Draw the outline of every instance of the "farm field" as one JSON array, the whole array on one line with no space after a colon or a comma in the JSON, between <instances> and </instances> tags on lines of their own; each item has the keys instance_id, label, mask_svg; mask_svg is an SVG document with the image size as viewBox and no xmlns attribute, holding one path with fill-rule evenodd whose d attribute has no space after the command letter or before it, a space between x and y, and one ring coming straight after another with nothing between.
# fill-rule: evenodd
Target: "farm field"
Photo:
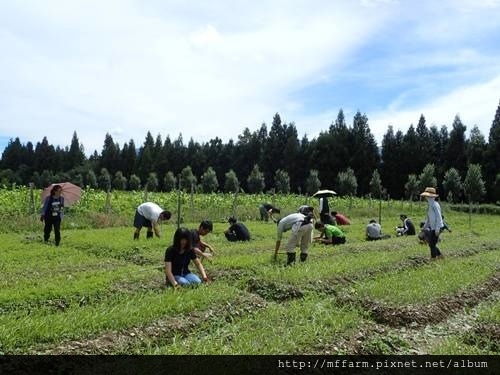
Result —
<instances>
[{"instance_id":1,"label":"farm field","mask_svg":"<svg viewBox=\"0 0 500 375\"><path fill-rule=\"evenodd\" d=\"M393 238L371 243L364 241L364 227L370 217L376 217L376 208L357 207L352 210L353 225L346 227L347 244L336 247L312 244L308 261L291 267L283 267L286 255L280 254L277 263L272 260L276 228L274 224L250 220L246 222L254 238L249 243L228 243L222 233L227 225L219 218L214 218L214 231L205 239L218 250L213 261L204 263L212 282L194 289L173 290L164 285L163 256L175 229L175 221L162 225L163 238L133 240L130 226L74 229L70 222L79 220L69 214L63 227L61 247L42 243L42 227L36 224L0 234L0 353L7 354L394 354L499 354L500 239L498 232L500 217L492 215L474 215L470 231L467 213L445 212L453 233L443 233L440 245L445 260L430 261L428 247L418 244L415 238ZM383 226L388 233L397 225L399 206L383 212ZM417 205L412 216L417 224L423 214L424 205ZM193 229L199 223L192 221L184 225ZM122 223L130 221L132 217L122 216Z\"/></svg>"}]
</instances>

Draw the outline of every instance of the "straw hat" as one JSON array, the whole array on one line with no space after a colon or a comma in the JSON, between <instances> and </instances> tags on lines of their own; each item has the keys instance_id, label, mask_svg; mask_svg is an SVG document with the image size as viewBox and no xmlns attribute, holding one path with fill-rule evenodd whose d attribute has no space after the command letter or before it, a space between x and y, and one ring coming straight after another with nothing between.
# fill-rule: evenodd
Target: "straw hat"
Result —
<instances>
[{"instance_id":1,"label":"straw hat","mask_svg":"<svg viewBox=\"0 0 500 375\"><path fill-rule=\"evenodd\" d=\"M420 194L420 196L425 197L438 197L438 194L436 193L436 189L432 187L426 187L424 192Z\"/></svg>"}]
</instances>

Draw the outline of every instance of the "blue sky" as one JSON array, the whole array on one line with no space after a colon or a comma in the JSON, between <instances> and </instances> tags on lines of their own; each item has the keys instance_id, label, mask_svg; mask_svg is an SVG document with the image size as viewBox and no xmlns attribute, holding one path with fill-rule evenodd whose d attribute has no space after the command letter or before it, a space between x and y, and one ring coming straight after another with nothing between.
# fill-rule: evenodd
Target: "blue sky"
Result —
<instances>
[{"instance_id":1,"label":"blue sky","mask_svg":"<svg viewBox=\"0 0 500 375\"><path fill-rule=\"evenodd\" d=\"M428 125L450 125L458 113L469 130L476 123L487 137L500 97L500 0L410 1L382 0L334 1L237 1L184 2L172 0L45 1L0 1L0 153L10 138L18 136L24 142L39 142L45 135L52 144L67 146L75 129L87 153L102 149L105 134L109 132L120 145L132 138L140 146L147 131L176 139L180 132L186 141L191 137L201 142L217 136L226 140L237 137L245 127L256 130L262 122L270 123L275 112L279 112L284 121L294 121L300 133L313 137L328 127L342 107L349 123L357 110L367 114L372 131L379 142L389 124L404 131L424 113Z\"/></svg>"}]
</instances>

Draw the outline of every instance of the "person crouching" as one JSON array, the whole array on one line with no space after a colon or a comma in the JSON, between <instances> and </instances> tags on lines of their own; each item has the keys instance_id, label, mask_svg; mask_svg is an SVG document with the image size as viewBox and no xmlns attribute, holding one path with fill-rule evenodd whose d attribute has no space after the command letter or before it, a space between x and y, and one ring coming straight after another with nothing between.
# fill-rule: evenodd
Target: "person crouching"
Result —
<instances>
[{"instance_id":1,"label":"person crouching","mask_svg":"<svg viewBox=\"0 0 500 375\"><path fill-rule=\"evenodd\" d=\"M167 280L175 289L184 286L194 286L198 285L202 282L198 276L190 271L188 267L192 259L204 282L209 282L204 268L199 259L196 255L192 246L191 237L191 233L188 229L180 227L174 233L173 245L167 248L165 254L165 271Z\"/></svg>"}]
</instances>

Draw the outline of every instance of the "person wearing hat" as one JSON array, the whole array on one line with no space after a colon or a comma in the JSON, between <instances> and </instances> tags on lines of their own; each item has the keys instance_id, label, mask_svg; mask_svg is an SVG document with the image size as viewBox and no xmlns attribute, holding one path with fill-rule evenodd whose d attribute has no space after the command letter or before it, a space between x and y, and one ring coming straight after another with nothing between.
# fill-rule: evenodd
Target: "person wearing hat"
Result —
<instances>
[{"instance_id":1,"label":"person wearing hat","mask_svg":"<svg viewBox=\"0 0 500 375\"><path fill-rule=\"evenodd\" d=\"M240 241L250 241L250 233L247 227L243 224L237 221L237 218L233 216L228 219L230 226L224 233L227 240L231 242Z\"/></svg>"},{"instance_id":2,"label":"person wearing hat","mask_svg":"<svg viewBox=\"0 0 500 375\"><path fill-rule=\"evenodd\" d=\"M424 192L421 193L420 196L425 198L428 203L428 207L426 219L423 226L423 230L428 230L429 235L428 239L428 243L430 248L431 254L431 259L442 259L443 257L437 245L437 244L443 223L440 204L435 200L438 196L435 188L431 187L427 187Z\"/></svg>"}]
</instances>

